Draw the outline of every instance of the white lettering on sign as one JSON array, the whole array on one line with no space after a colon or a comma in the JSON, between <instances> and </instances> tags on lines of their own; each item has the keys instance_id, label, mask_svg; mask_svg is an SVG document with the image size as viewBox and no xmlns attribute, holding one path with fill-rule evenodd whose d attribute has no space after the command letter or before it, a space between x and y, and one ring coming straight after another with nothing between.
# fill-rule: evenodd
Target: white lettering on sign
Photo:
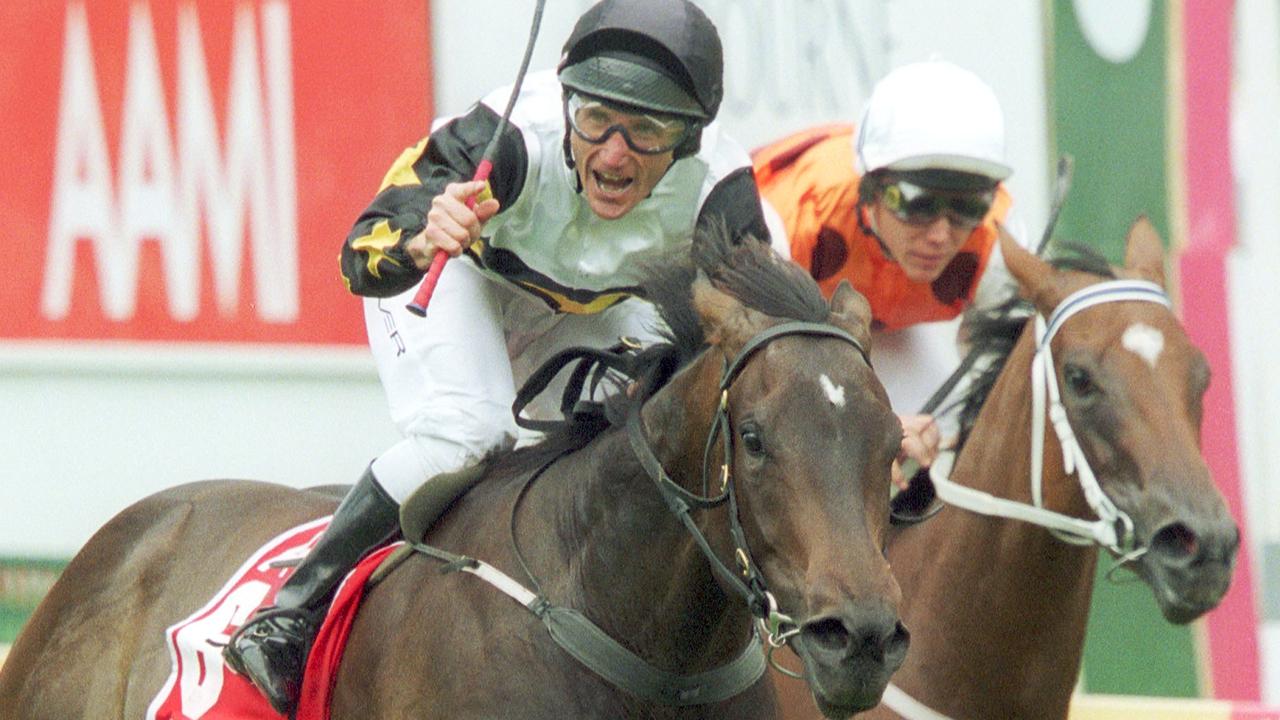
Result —
<instances>
[{"instance_id":1,"label":"white lettering on sign","mask_svg":"<svg viewBox=\"0 0 1280 720\"><path fill-rule=\"evenodd\" d=\"M130 7L117 177L113 178L86 11L82 1L68 4L50 222L41 305L43 316L57 320L70 314L77 241L90 242L97 271L99 298L104 315L111 320L129 320L136 310L140 253L144 242L156 242L161 259L168 313L175 320L190 321L200 312L201 228L206 228L217 311L234 316L242 303L239 293L245 241L252 261L255 315L264 321L296 321L299 311L296 187L290 35L287 3L275 0L261 4L260 27L252 5L236 5L224 135L220 136L213 106L196 5L184 2L177 13L177 108L176 155L150 10L146 3L134 2Z\"/></svg>"}]
</instances>

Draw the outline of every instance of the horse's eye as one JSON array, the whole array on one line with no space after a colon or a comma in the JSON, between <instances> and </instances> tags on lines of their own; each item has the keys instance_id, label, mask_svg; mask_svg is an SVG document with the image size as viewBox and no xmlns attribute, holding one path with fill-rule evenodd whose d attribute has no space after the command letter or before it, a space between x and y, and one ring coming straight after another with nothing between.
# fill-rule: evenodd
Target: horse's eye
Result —
<instances>
[{"instance_id":1,"label":"horse's eye","mask_svg":"<svg viewBox=\"0 0 1280 720\"><path fill-rule=\"evenodd\" d=\"M754 424L749 423L743 425L739 433L742 446L749 454L757 456L764 454L764 445L759 430Z\"/></svg>"},{"instance_id":2,"label":"horse's eye","mask_svg":"<svg viewBox=\"0 0 1280 720\"><path fill-rule=\"evenodd\" d=\"M1068 363L1063 366L1063 377L1068 388L1073 395L1081 399L1089 398L1099 393L1100 389L1095 383L1089 371L1076 364Z\"/></svg>"}]
</instances>

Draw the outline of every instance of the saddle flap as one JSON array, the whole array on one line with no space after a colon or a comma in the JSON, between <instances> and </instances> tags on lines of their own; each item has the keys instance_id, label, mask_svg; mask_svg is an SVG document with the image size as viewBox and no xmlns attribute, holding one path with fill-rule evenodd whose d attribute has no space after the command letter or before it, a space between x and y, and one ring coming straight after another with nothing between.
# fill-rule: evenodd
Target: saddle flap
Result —
<instances>
[{"instance_id":1,"label":"saddle flap","mask_svg":"<svg viewBox=\"0 0 1280 720\"><path fill-rule=\"evenodd\" d=\"M409 542L424 542L427 532L452 504L474 486L484 474L485 467L483 463L452 472L443 473L432 478L412 493L400 507L400 524L403 535Z\"/></svg>"}]
</instances>

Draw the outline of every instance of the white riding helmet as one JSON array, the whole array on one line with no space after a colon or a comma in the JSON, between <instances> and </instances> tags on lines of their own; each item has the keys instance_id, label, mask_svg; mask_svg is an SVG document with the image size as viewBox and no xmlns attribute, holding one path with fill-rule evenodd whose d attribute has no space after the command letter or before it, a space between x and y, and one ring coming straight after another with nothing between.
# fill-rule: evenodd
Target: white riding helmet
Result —
<instances>
[{"instance_id":1,"label":"white riding helmet","mask_svg":"<svg viewBox=\"0 0 1280 720\"><path fill-rule=\"evenodd\" d=\"M856 167L862 175L882 168L897 171L947 170L980 175L998 181L1008 177L1013 169L1005 163L1004 115L994 91L974 73L945 61L932 60L905 65L893 70L877 83L868 101L858 130Z\"/></svg>"}]
</instances>

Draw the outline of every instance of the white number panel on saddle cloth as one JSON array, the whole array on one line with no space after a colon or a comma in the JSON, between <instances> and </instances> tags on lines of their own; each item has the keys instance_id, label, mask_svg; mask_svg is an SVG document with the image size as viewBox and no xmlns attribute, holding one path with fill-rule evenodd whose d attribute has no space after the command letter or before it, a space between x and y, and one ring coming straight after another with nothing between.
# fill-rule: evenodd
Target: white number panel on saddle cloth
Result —
<instances>
[{"instance_id":1,"label":"white number panel on saddle cloth","mask_svg":"<svg viewBox=\"0 0 1280 720\"><path fill-rule=\"evenodd\" d=\"M165 634L172 665L170 676L148 709L145 720L284 720L248 680L225 667L221 652L231 634L259 607L269 603L292 571L295 561L306 555L332 518L326 517L292 528L268 542L243 564L207 605L166 630ZM368 577L395 545L371 553L343 581L319 631L307 663L296 720L327 720L333 678Z\"/></svg>"}]
</instances>

